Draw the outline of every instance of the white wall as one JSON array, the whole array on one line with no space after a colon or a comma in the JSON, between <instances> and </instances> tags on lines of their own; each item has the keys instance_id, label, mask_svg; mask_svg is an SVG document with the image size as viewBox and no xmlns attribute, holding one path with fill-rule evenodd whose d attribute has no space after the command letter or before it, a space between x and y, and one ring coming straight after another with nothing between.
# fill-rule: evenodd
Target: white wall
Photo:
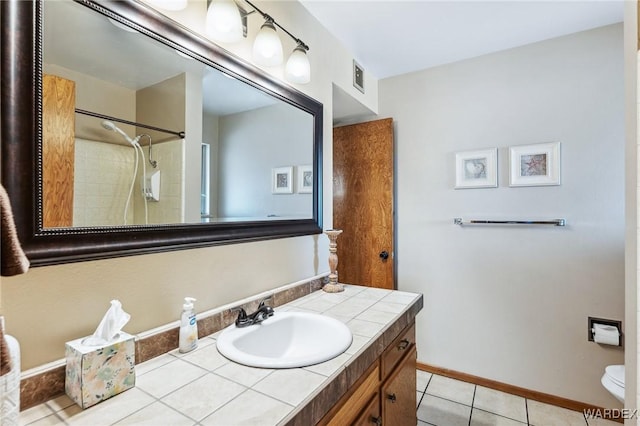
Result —
<instances>
[{"instance_id":1,"label":"white wall","mask_svg":"<svg viewBox=\"0 0 640 426\"><path fill-rule=\"evenodd\" d=\"M418 359L422 362L600 406L620 406L599 383L605 365L623 363L623 349L600 346L587 340L587 316L624 320L624 114L622 25L614 25L402 76L379 81L380 116L394 117L397 155L398 281L400 290L424 292L425 307L418 317ZM508 146L561 141L562 145L562 186L508 188ZM499 188L454 190L455 152L498 147ZM453 217L506 218L567 218L567 228L462 228L452 224Z\"/></svg>"},{"instance_id":2,"label":"white wall","mask_svg":"<svg viewBox=\"0 0 640 426\"><path fill-rule=\"evenodd\" d=\"M639 405L638 382L639 378L637 374L638 360L638 327L637 320L639 316L637 283L640 272L638 268L638 236L640 232L637 226L638 220L638 193L640 189L638 177L638 145L640 141L637 134L638 122L638 107L639 103L637 89L640 76L638 72L640 57L638 53L638 2L625 2L624 16L625 82L625 104L626 150L625 154L626 198L625 214L626 224L625 270L625 316L627 321L626 332L625 371L625 408L630 409L636 409ZM626 424L637 424L637 419L629 419Z\"/></svg>"},{"instance_id":3,"label":"white wall","mask_svg":"<svg viewBox=\"0 0 640 426\"><path fill-rule=\"evenodd\" d=\"M312 139L313 135L313 117L306 112L293 108L290 104L279 103L274 105L240 113L228 115L219 119L219 196L218 213L221 218L245 217L264 218L270 215L288 217L309 218L313 216L312 194L297 193L297 167L305 165L312 165L313 159ZM272 194L272 177L273 167L293 167L292 194Z\"/></svg>"}]
</instances>

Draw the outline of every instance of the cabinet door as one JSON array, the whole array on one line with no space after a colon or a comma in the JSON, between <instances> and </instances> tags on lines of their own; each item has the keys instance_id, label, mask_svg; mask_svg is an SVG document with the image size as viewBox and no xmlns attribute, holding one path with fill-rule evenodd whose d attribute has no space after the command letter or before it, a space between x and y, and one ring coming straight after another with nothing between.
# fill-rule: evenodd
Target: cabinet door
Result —
<instances>
[{"instance_id":1,"label":"cabinet door","mask_svg":"<svg viewBox=\"0 0 640 426\"><path fill-rule=\"evenodd\" d=\"M365 408L369 406L372 397L379 395L379 364L377 360L355 385L351 392L344 396L336 405L337 408L330 411L318 424L321 426L343 426L353 424ZM378 404L379 406L379 398L377 398Z\"/></svg>"},{"instance_id":2,"label":"cabinet door","mask_svg":"<svg viewBox=\"0 0 640 426\"><path fill-rule=\"evenodd\" d=\"M415 347L416 340L415 333L415 323L409 327L396 338L393 343L386 348L381 358L381 379L383 380L393 371L395 366L399 363L401 359Z\"/></svg>"},{"instance_id":3,"label":"cabinet door","mask_svg":"<svg viewBox=\"0 0 640 426\"><path fill-rule=\"evenodd\" d=\"M381 389L382 406L383 426L396 426L413 425L417 424L416 405L416 351L414 347L402 360L383 385Z\"/></svg>"},{"instance_id":4,"label":"cabinet door","mask_svg":"<svg viewBox=\"0 0 640 426\"><path fill-rule=\"evenodd\" d=\"M382 419L380 405L380 396L377 392L370 400L360 415L353 424L356 426L382 426Z\"/></svg>"}]
</instances>

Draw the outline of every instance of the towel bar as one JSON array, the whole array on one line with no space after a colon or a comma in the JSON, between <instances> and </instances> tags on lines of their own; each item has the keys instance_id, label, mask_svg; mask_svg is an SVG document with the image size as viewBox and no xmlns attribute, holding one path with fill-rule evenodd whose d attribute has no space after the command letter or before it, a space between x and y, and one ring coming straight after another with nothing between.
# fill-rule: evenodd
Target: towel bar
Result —
<instances>
[{"instance_id":1,"label":"towel bar","mask_svg":"<svg viewBox=\"0 0 640 426\"><path fill-rule=\"evenodd\" d=\"M541 220L488 220L478 219L464 220L461 218L454 218L454 224L462 226L465 225L541 225L562 226L566 226L566 219Z\"/></svg>"}]
</instances>

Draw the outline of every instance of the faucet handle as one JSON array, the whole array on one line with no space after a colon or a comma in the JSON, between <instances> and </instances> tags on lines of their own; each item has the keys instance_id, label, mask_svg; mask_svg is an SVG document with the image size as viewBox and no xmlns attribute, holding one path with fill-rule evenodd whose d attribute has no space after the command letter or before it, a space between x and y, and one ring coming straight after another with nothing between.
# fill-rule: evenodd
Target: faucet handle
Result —
<instances>
[{"instance_id":1,"label":"faucet handle","mask_svg":"<svg viewBox=\"0 0 640 426\"><path fill-rule=\"evenodd\" d=\"M268 300L271 300L273 297L273 295L270 295L261 300L259 304L258 309L263 307L267 305L264 303Z\"/></svg>"},{"instance_id":2,"label":"faucet handle","mask_svg":"<svg viewBox=\"0 0 640 426\"><path fill-rule=\"evenodd\" d=\"M241 307L231 308L231 312L238 312L238 316L236 320L236 323L240 322L239 321L247 319L247 314L244 308Z\"/></svg>"}]
</instances>

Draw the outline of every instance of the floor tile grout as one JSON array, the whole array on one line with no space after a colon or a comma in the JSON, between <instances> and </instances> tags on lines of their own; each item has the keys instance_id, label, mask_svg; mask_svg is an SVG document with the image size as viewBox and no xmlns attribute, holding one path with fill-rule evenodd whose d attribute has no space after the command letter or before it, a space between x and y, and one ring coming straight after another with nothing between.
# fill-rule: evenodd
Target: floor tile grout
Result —
<instances>
[{"instance_id":1,"label":"floor tile grout","mask_svg":"<svg viewBox=\"0 0 640 426\"><path fill-rule=\"evenodd\" d=\"M473 414L475 399L477 389L477 385L473 385L473 394L471 402L471 409L469 415L468 426L471 426L471 421Z\"/></svg>"},{"instance_id":2,"label":"floor tile grout","mask_svg":"<svg viewBox=\"0 0 640 426\"><path fill-rule=\"evenodd\" d=\"M531 415L533 410L538 426L541 422L549 424L557 421L563 424L577 424L580 417L582 426L591 426L584 412L570 410L536 401L532 407L533 400L526 398L500 391L496 396L495 403L482 408L477 407L478 385L427 372L421 372L423 379L427 377L426 384L423 389L418 390L420 399L416 406L416 410L421 412L423 418L419 418L419 424L425 424L433 426L446 426L450 424L464 424L468 426L475 424L472 420L475 414L484 417L488 415L496 421L504 421L522 425L533 426ZM460 400L467 400L471 391L471 405L450 399L441 395L457 397L458 394L467 394L466 398L461 397ZM434 377L450 379L454 382L440 380L434 381ZM506 414L513 414L513 417L508 416L493 411L499 411ZM519 397L519 399L508 398L507 395ZM522 414L522 408L524 408L524 418ZM444 407L441 401L446 401ZM465 419L467 411L469 418ZM436 417L428 413L435 413ZM520 405L523 401L524 407Z\"/></svg>"}]
</instances>

